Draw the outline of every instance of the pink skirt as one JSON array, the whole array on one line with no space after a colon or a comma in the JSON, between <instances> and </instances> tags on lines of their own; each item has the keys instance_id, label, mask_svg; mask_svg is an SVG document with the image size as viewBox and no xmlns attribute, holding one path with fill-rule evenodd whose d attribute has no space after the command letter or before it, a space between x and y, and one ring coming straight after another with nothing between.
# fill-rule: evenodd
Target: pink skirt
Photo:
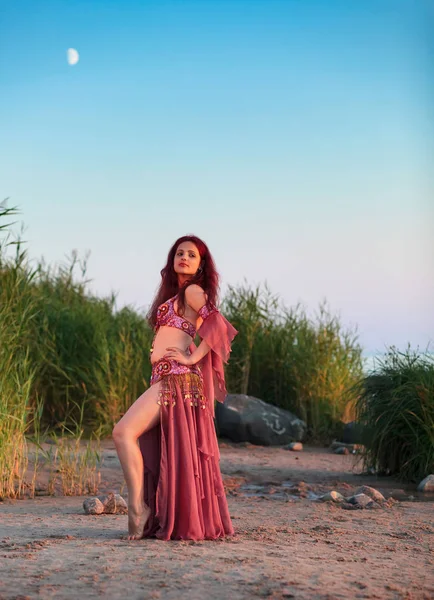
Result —
<instances>
[{"instance_id":1,"label":"pink skirt","mask_svg":"<svg viewBox=\"0 0 434 600\"><path fill-rule=\"evenodd\" d=\"M153 537L163 540L191 540L216 539L234 534L219 465L220 457L214 423L208 400L204 395L203 380L199 367L187 367L172 360L162 359L152 366L151 386L161 380L158 402L160 406L160 421L158 425L138 438L144 463L144 501L151 509L151 515L145 526L142 538Z\"/></svg>"}]
</instances>

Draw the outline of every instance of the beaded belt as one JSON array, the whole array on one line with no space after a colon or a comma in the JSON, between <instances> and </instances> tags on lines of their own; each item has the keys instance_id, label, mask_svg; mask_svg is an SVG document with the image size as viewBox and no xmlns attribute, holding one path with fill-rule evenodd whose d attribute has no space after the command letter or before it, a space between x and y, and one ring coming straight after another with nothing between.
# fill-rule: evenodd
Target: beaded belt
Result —
<instances>
[{"instance_id":1,"label":"beaded belt","mask_svg":"<svg viewBox=\"0 0 434 600\"><path fill-rule=\"evenodd\" d=\"M167 375L180 375L188 373L193 373L202 376L200 368L197 364L193 365L184 365L179 363L173 359L162 358L154 363L152 366L150 385L152 385Z\"/></svg>"}]
</instances>

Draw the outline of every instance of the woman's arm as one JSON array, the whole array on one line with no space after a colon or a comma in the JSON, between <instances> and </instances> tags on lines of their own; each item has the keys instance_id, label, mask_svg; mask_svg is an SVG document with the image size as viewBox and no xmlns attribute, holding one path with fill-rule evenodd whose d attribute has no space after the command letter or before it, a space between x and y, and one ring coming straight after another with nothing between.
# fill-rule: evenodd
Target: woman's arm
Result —
<instances>
[{"instance_id":1,"label":"woman's arm","mask_svg":"<svg viewBox=\"0 0 434 600\"><path fill-rule=\"evenodd\" d=\"M227 393L225 381L224 364L228 362L231 349L231 343L238 332L231 324L219 311L215 306L206 304L207 299L206 294L200 286L192 285L186 288L186 301L197 313L203 320L197 332L202 341L198 347L190 355L176 348L168 348L168 357L177 360L183 364L194 364L199 361L203 377L205 394L210 399L211 413L214 418L214 399L223 403Z\"/></svg>"},{"instance_id":2,"label":"woman's arm","mask_svg":"<svg viewBox=\"0 0 434 600\"><path fill-rule=\"evenodd\" d=\"M194 350L188 358L189 358L188 365L193 365L200 361L210 350L211 348L207 343L205 340L202 340L198 347Z\"/></svg>"}]
</instances>

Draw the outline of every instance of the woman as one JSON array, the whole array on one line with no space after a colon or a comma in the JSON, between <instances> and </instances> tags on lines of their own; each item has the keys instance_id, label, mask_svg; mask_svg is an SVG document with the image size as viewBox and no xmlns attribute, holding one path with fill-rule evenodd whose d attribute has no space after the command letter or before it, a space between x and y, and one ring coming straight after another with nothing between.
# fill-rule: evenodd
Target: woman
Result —
<instances>
[{"instance_id":1,"label":"woman","mask_svg":"<svg viewBox=\"0 0 434 600\"><path fill-rule=\"evenodd\" d=\"M237 332L216 308L218 276L213 259L205 243L195 236L184 236L177 240L169 252L166 266L161 271L162 280L148 317L156 332L151 351L152 374L149 389L137 399L114 428L113 437L128 488L128 539L155 537L163 540L178 539L214 539L234 534L227 504L219 464L220 455L214 425L214 398L223 403L226 393L223 365L229 359L230 345ZM196 332L202 340L197 348L193 342Z\"/></svg>"}]
</instances>

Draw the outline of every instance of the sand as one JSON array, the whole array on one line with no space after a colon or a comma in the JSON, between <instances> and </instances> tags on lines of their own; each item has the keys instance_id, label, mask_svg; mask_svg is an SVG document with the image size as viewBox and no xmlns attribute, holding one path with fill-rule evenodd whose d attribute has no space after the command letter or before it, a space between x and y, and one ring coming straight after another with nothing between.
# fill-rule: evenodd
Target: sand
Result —
<instances>
[{"instance_id":1,"label":"sand","mask_svg":"<svg viewBox=\"0 0 434 600\"><path fill-rule=\"evenodd\" d=\"M188 541L126 540L127 515L85 516L82 505L84 497L44 497L0 502L0 598L6 600L30 598L106 598L195 600L268 598L325 599L353 598L404 599L434 599L434 504L417 499L408 501L409 492L394 480L363 475L353 456L334 455L329 449L305 448L302 452L227 443L220 443L222 469L236 536L222 540L193 542ZM372 485L389 497L399 498L380 510L344 510L340 506L315 500L319 494L335 489L347 496L361 485ZM112 491L126 494L121 471L112 440L104 442L101 492Z\"/></svg>"}]
</instances>

